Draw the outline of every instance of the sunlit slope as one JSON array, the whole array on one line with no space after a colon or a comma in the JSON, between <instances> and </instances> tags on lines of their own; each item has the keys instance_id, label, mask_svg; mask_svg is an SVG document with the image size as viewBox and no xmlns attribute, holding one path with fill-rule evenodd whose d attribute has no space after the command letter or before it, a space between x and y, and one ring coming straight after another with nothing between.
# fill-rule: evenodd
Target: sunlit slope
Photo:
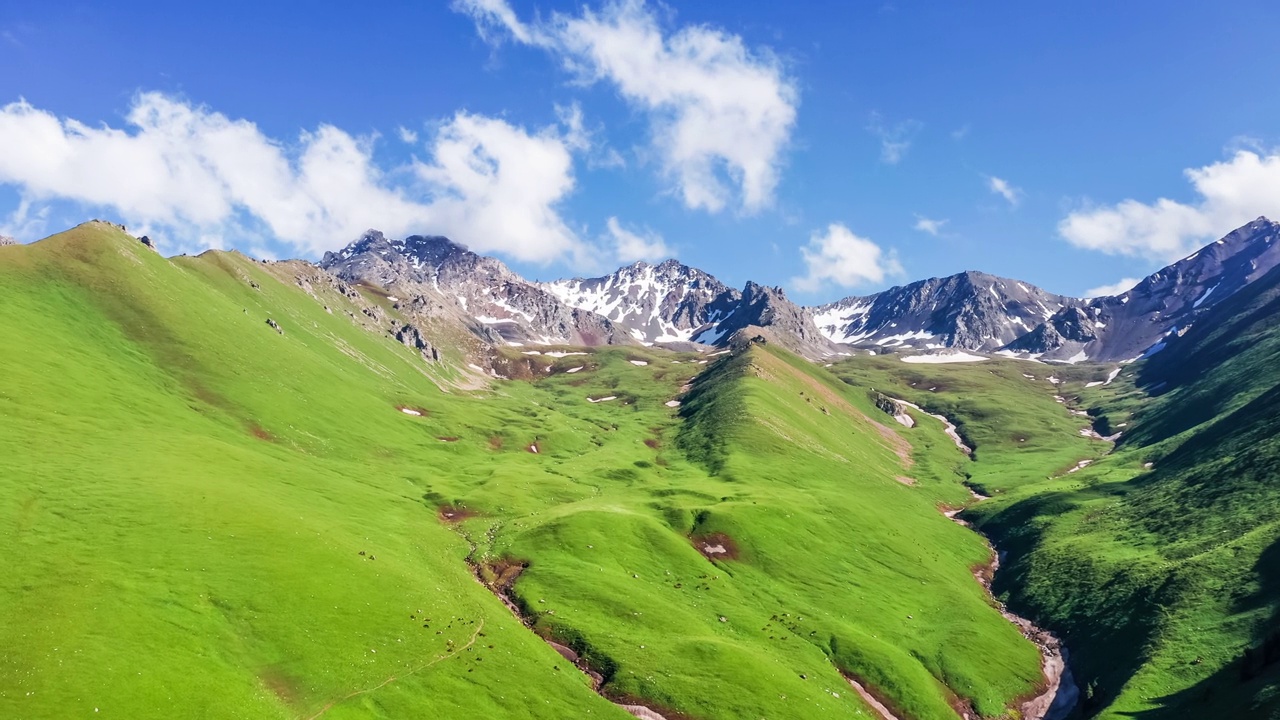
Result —
<instances>
[{"instance_id":1,"label":"sunlit slope","mask_svg":"<svg viewBox=\"0 0 1280 720\"><path fill-rule=\"evenodd\" d=\"M454 345L434 339L450 362L433 364L389 336L400 320L391 301L376 292L297 283L288 264L262 264L230 252L166 260L106 224L89 224L35 245L0 248L0 539L7 551L0 586L0 716L42 718L101 713L125 717L627 717L473 577L469 563L518 560L529 565L510 590L538 632L578 649L604 678L603 694L691 717L870 717L841 672L857 677L907 717L952 719L966 705L996 717L1040 681L1037 652L987 602L969 569L988 560L980 538L941 517L938 504L957 505L969 497L954 469L967 462L929 417L909 431L873 407L870 394L784 352L765 347L711 358L635 348L538 354L515 348L504 362L539 379L462 392L476 380ZM737 557L701 553L710 543Z\"/></svg>"},{"instance_id":2,"label":"sunlit slope","mask_svg":"<svg viewBox=\"0 0 1280 720\"><path fill-rule=\"evenodd\" d=\"M109 714L119 717L309 717L331 703L396 677L374 694L339 702L328 713L335 717L418 713L558 717L617 711L591 693L582 677L542 671L558 659L473 580L462 560L468 548L421 503L423 490L437 482L442 458L432 431L396 409L396 404L435 405L441 396L411 353L325 311L302 292L273 282L250 261L232 257L198 268L204 260L166 261L122 234L89 225L32 246L4 248L0 255L0 416L0 529L6 557L0 580L0 716L30 718ZM262 290L219 282L218 272L253 277ZM479 415L471 420L501 428L504 419ZM286 332L280 336L264 322L268 312Z\"/></svg>"},{"instance_id":3,"label":"sunlit slope","mask_svg":"<svg viewBox=\"0 0 1280 720\"><path fill-rule=\"evenodd\" d=\"M910 447L863 396L821 370L782 352L758 348L721 361L698 379L682 410L683 426L644 436L658 451L610 458L610 466L591 468L599 459L568 460L563 467L570 478L592 478L598 495L499 527L492 553L529 562L514 592L536 616L539 630L584 650L611 674L608 690L701 717L850 715L859 708L839 672L855 675L908 717L949 718L970 701L986 715L999 715L1015 696L1032 691L1040 678L1037 651L990 607L968 569L989 559L980 538L946 520L937 509L939 492L902 483ZM708 561L689 543L689 536L729 539L739 558ZM691 468L668 449L672 440L698 464ZM957 500L968 495L955 480L944 493ZM481 518L467 522L476 531L491 524ZM936 443L941 430L918 429Z\"/></svg>"}]
</instances>

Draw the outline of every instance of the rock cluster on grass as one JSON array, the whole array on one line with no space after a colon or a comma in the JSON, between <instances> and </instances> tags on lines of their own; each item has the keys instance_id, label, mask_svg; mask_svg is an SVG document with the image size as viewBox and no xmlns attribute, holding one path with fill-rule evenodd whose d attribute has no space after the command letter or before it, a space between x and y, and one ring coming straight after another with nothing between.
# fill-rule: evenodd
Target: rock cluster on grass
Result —
<instances>
[{"instance_id":1,"label":"rock cluster on grass","mask_svg":"<svg viewBox=\"0 0 1280 720\"><path fill-rule=\"evenodd\" d=\"M439 361L440 357L439 351L428 342L418 327L412 324L405 324L393 333L395 339L407 347L418 350L426 361Z\"/></svg>"},{"instance_id":2,"label":"rock cluster on grass","mask_svg":"<svg viewBox=\"0 0 1280 720\"><path fill-rule=\"evenodd\" d=\"M283 334L283 331L279 324L271 318L266 318L266 324L279 333L279 334Z\"/></svg>"}]
</instances>

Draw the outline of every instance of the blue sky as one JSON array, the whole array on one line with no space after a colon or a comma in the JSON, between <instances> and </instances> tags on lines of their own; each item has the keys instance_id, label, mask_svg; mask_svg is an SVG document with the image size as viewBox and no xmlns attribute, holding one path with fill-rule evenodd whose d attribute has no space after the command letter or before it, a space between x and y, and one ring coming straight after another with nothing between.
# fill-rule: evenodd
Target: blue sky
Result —
<instances>
[{"instance_id":1,"label":"blue sky","mask_svg":"<svg viewBox=\"0 0 1280 720\"><path fill-rule=\"evenodd\" d=\"M783 286L801 302L818 302L966 269L980 269L1072 295L1142 276L1259 215L1280 216L1280 52L1271 35L1280 7L1268 2L997 3L823 2L574 3L477 0L380 4L374 12L311 3L306 13L262 2L69 4L47 1L5 3L0 18L0 231L29 241L91 217L112 218L155 236L169 253L233 246L258 255L315 257L373 226L394 234L441 233L505 259L526 276L540 279L604 271L626 261L672 254L737 286L749 279Z\"/></svg>"}]
</instances>

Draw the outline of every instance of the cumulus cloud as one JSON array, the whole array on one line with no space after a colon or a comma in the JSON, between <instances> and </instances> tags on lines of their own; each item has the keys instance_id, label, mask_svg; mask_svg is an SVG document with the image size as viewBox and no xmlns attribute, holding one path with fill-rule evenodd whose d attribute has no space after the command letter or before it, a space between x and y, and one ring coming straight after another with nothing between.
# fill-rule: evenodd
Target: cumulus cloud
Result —
<instances>
[{"instance_id":1,"label":"cumulus cloud","mask_svg":"<svg viewBox=\"0 0 1280 720\"><path fill-rule=\"evenodd\" d=\"M1131 289L1139 283L1142 279L1126 277L1114 283L1093 288L1086 291L1084 296L1087 298L1106 297L1119 295Z\"/></svg>"},{"instance_id":2,"label":"cumulus cloud","mask_svg":"<svg viewBox=\"0 0 1280 720\"><path fill-rule=\"evenodd\" d=\"M807 275L791 279L797 289L808 292L816 291L828 283L847 288L867 283L879 283L889 276L898 276L904 271L893 252L886 253L873 241L856 235L842 224L832 223L827 228L813 233L807 246L800 249L807 271Z\"/></svg>"},{"instance_id":3,"label":"cumulus cloud","mask_svg":"<svg viewBox=\"0 0 1280 720\"><path fill-rule=\"evenodd\" d=\"M372 161L374 139L357 137L325 124L289 143L265 136L254 124L157 93L136 96L123 128L92 127L71 118L61 119L22 100L0 108L0 183L17 187L27 217L43 204L62 199L115 210L125 220L183 248L223 244L221 238L232 233L239 239L253 227L292 250L315 254L344 244L372 226L394 235L422 232L447 233L479 251L499 251L524 261L548 261L580 250L581 243L555 208L574 188L571 149L556 126L532 132L501 120L461 112L442 124L428 143L430 158L386 173Z\"/></svg>"},{"instance_id":4,"label":"cumulus cloud","mask_svg":"<svg viewBox=\"0 0 1280 720\"><path fill-rule=\"evenodd\" d=\"M924 125L918 121L910 119L890 125L886 125L879 113L873 113L867 129L881 141L881 161L886 164L896 165L903 159L909 150L916 135Z\"/></svg>"},{"instance_id":5,"label":"cumulus cloud","mask_svg":"<svg viewBox=\"0 0 1280 720\"><path fill-rule=\"evenodd\" d=\"M552 52L581 83L609 82L629 104L647 113L652 147L664 174L687 207L717 212L732 203L749 213L771 204L796 116L798 91L779 60L766 49L750 50L739 36L708 26L687 26L667 34L643 0L622 0L605 5L599 12L584 8L580 16L554 13L548 20L525 24L504 0L457 0L453 7L472 16L483 37L492 40L505 36Z\"/></svg>"},{"instance_id":6,"label":"cumulus cloud","mask_svg":"<svg viewBox=\"0 0 1280 720\"><path fill-rule=\"evenodd\" d=\"M409 144L415 144L418 142L419 136L417 132L403 126L399 126L397 129L397 134L404 143Z\"/></svg>"},{"instance_id":7,"label":"cumulus cloud","mask_svg":"<svg viewBox=\"0 0 1280 720\"><path fill-rule=\"evenodd\" d=\"M623 263L630 263L638 260L655 261L671 257L675 254L665 243L661 235L647 229L637 232L630 231L623 227L616 217L609 217L607 223L607 227L617 260Z\"/></svg>"},{"instance_id":8,"label":"cumulus cloud","mask_svg":"<svg viewBox=\"0 0 1280 720\"><path fill-rule=\"evenodd\" d=\"M917 215L917 220L913 227L913 229L935 236L939 236L943 227L950 221L947 219L931 219L923 216Z\"/></svg>"},{"instance_id":9,"label":"cumulus cloud","mask_svg":"<svg viewBox=\"0 0 1280 720\"><path fill-rule=\"evenodd\" d=\"M1229 159L1183 171L1197 196L1190 204L1163 198L1149 204L1130 199L1108 206L1089 206L1071 213L1058 224L1058 232L1074 246L1115 255L1136 256L1162 262L1172 261L1262 215L1276 215L1280 210L1280 150L1262 151L1238 149Z\"/></svg>"},{"instance_id":10,"label":"cumulus cloud","mask_svg":"<svg viewBox=\"0 0 1280 720\"><path fill-rule=\"evenodd\" d=\"M1012 206L1016 207L1020 202L1023 193L1021 189L1014 186L1004 179L994 176L988 176L988 187L991 192L1001 196Z\"/></svg>"}]
</instances>

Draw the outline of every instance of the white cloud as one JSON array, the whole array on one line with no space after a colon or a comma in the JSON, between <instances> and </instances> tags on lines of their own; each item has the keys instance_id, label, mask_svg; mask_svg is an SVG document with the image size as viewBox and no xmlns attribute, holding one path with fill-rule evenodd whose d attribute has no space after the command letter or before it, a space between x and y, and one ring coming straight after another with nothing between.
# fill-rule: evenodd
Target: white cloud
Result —
<instances>
[{"instance_id":1,"label":"white cloud","mask_svg":"<svg viewBox=\"0 0 1280 720\"><path fill-rule=\"evenodd\" d=\"M238 240L255 229L294 250L315 254L341 245L373 226L395 236L415 232L444 232L480 251L500 251L522 260L544 261L579 252L582 245L555 208L574 188L571 149L556 127L532 133L497 119L461 113L443 123L429 143L431 159L386 173L372 163L373 138L359 138L326 124L290 143L267 137L253 124L156 93L137 95L123 129L88 126L73 119L61 119L22 100L0 108L0 183L17 187L25 216L34 216L39 207L60 199L114 210L130 225L183 250L222 243L227 234ZM393 180L419 178L417 187Z\"/></svg>"},{"instance_id":2,"label":"white cloud","mask_svg":"<svg viewBox=\"0 0 1280 720\"><path fill-rule=\"evenodd\" d=\"M902 275L903 269L893 252L886 253L871 240L857 236L842 224L832 223L823 231L814 231L808 244L800 250L808 271L805 276L793 278L792 283L800 290L808 292L816 291L829 282L845 288L867 283L880 283L888 276Z\"/></svg>"},{"instance_id":3,"label":"white cloud","mask_svg":"<svg viewBox=\"0 0 1280 720\"><path fill-rule=\"evenodd\" d=\"M896 165L904 158L911 146L915 136L922 128L923 124L918 121L910 119L886 127L879 113L873 113L867 130L880 139L881 145L881 161L886 164Z\"/></svg>"},{"instance_id":4,"label":"white cloud","mask_svg":"<svg viewBox=\"0 0 1280 720\"><path fill-rule=\"evenodd\" d=\"M1114 283L1089 289L1085 292L1084 297L1089 298L1106 297L1119 295L1131 289L1142 280L1138 278L1132 278L1126 277Z\"/></svg>"},{"instance_id":5,"label":"white cloud","mask_svg":"<svg viewBox=\"0 0 1280 720\"><path fill-rule=\"evenodd\" d=\"M402 141L407 144L415 144L419 141L419 136L417 132L403 126L399 126L397 129L397 133Z\"/></svg>"},{"instance_id":6,"label":"white cloud","mask_svg":"<svg viewBox=\"0 0 1280 720\"><path fill-rule=\"evenodd\" d=\"M1234 152L1230 159L1183 171L1198 197L1190 204L1162 198L1150 204L1128 199L1111 206L1087 207L1071 213L1058 224L1059 233L1074 246L1115 255L1138 256L1162 262L1175 260L1261 215L1275 215L1280 209L1280 150L1261 152L1240 149Z\"/></svg>"},{"instance_id":7,"label":"white cloud","mask_svg":"<svg viewBox=\"0 0 1280 720\"><path fill-rule=\"evenodd\" d=\"M607 223L608 231L612 241L616 257L619 262L628 263L640 260L655 261L671 257L675 254L665 243L661 235L647 229L639 233L630 231L622 227L616 217L609 217Z\"/></svg>"},{"instance_id":8,"label":"white cloud","mask_svg":"<svg viewBox=\"0 0 1280 720\"><path fill-rule=\"evenodd\" d=\"M932 219L922 216L917 215L917 220L913 227L913 229L930 234L936 237L940 235L942 228L950 221L947 219Z\"/></svg>"},{"instance_id":9,"label":"white cloud","mask_svg":"<svg viewBox=\"0 0 1280 720\"><path fill-rule=\"evenodd\" d=\"M557 130L551 127L534 136L499 119L461 113L441 128L434 142L432 163L416 165L417 174L438 192L427 210L431 225L480 252L497 250L523 260L544 261L581 251L580 241L556 211L555 205L574 189L571 152Z\"/></svg>"},{"instance_id":10,"label":"white cloud","mask_svg":"<svg viewBox=\"0 0 1280 720\"><path fill-rule=\"evenodd\" d=\"M717 212L733 202L749 213L771 204L796 114L798 91L779 60L767 50L748 50L741 37L707 26L686 26L668 35L642 0L619 0L597 11L585 8L580 16L554 13L549 20L526 24L520 21L505 0L458 0L453 7L472 16L486 39L504 31L515 40L549 50L583 83L610 82L626 101L648 113L652 145L663 171L686 206Z\"/></svg>"},{"instance_id":11,"label":"white cloud","mask_svg":"<svg viewBox=\"0 0 1280 720\"><path fill-rule=\"evenodd\" d=\"M1015 187L1005 180L995 176L988 176L988 187L991 192L1001 196L1012 206L1016 207L1020 202L1023 192L1020 188Z\"/></svg>"}]
</instances>

